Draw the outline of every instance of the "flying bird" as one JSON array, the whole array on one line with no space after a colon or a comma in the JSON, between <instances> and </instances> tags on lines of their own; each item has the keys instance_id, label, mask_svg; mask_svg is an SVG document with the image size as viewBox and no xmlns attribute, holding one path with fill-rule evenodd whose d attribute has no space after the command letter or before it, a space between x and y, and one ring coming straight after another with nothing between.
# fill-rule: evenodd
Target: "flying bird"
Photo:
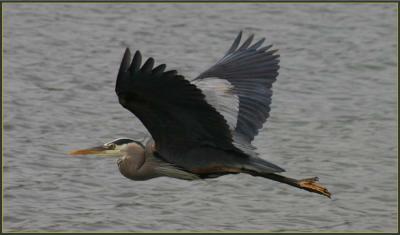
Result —
<instances>
[{"instance_id":1,"label":"flying bird","mask_svg":"<svg viewBox=\"0 0 400 235\"><path fill-rule=\"evenodd\" d=\"M135 115L147 129L151 136L145 143L127 138L120 138L96 147L69 152L73 155L82 155L91 154L101 156L118 157L117 164L122 175L132 180L146 180L162 176L188 180L196 180L219 177L224 175L242 173L265 178L329 197L330 193L326 188L317 182L319 178L294 179L281 175L284 169L260 157L255 148L251 143L269 116L272 93L272 85L277 79L279 67L279 56L271 45L263 46L264 38L252 44L254 35L250 36L241 44L242 34L241 30L224 56L208 69L192 80L186 79L175 70L166 71L166 64L155 66L154 58L149 58L142 64L142 54L136 50L132 60L129 48L125 50L117 77L115 90L121 105Z\"/></svg>"}]
</instances>

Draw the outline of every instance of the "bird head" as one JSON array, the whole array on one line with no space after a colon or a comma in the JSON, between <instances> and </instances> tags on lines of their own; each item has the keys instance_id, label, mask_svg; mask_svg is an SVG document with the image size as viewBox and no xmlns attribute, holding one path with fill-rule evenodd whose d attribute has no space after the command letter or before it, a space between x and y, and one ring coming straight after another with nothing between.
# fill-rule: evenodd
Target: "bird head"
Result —
<instances>
[{"instance_id":1,"label":"bird head","mask_svg":"<svg viewBox=\"0 0 400 235\"><path fill-rule=\"evenodd\" d=\"M106 143L102 145L89 148L85 149L75 150L68 153L71 155L93 155L107 157L122 157L124 154L124 150L126 149L126 145L133 142L138 143L142 145L141 143L131 139L125 138L119 138L112 141Z\"/></svg>"}]
</instances>

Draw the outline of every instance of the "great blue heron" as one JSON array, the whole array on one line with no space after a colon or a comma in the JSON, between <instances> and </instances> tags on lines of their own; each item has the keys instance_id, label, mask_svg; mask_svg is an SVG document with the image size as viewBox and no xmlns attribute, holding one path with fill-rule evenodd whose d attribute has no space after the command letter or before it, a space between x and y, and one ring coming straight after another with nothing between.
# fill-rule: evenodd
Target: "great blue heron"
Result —
<instances>
[{"instance_id":1,"label":"great blue heron","mask_svg":"<svg viewBox=\"0 0 400 235\"><path fill-rule=\"evenodd\" d=\"M264 38L251 45L254 35L252 35L239 46L242 35L241 31L227 52L217 63L191 81L185 79L174 70L164 72L166 65L162 64L154 68L154 58L149 58L141 67L142 55L137 50L132 60L129 48L125 51L119 70L116 83L116 93L122 106L134 114L148 130L152 137L145 144L129 139L118 139L97 147L74 151L69 154L76 155L90 154L119 157L117 162L120 172L126 177L133 180L146 180L157 177L164 176L188 180L214 178L222 175L244 173L254 176L259 176L330 197L328 190L317 182L318 177L297 180L280 175L284 169L259 157L255 148L251 143L269 115L272 92L272 85L278 75L279 63L277 50L270 50L272 45L262 47Z\"/></svg>"}]
</instances>

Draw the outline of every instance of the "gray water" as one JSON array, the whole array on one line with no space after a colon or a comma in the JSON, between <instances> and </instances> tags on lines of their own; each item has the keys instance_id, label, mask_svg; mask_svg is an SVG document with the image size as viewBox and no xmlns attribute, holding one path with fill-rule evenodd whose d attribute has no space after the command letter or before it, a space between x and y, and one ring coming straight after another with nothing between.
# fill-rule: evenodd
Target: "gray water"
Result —
<instances>
[{"instance_id":1,"label":"gray water","mask_svg":"<svg viewBox=\"0 0 400 235\"><path fill-rule=\"evenodd\" d=\"M3 231L199 231L393 231L397 231L397 43L397 13L395 4L210 4L6 4L3 10L4 43L3 106L3 191ZM123 136L141 140L147 132L139 121L118 103L114 90L115 80L121 57L127 45L133 50L140 49L145 57L154 57L158 63L164 63L189 78L196 76L224 54L240 29L246 34L255 33L257 38L265 37L280 50L281 64L280 74L274 88L271 116L254 142L262 156L286 169L285 175L298 178L316 176L334 195L330 199L269 180L243 175L232 175L210 180L189 182L168 178L159 178L143 182L136 182L124 178L117 169L116 160L92 157L72 157L65 154L70 150L93 146Z\"/></svg>"}]
</instances>

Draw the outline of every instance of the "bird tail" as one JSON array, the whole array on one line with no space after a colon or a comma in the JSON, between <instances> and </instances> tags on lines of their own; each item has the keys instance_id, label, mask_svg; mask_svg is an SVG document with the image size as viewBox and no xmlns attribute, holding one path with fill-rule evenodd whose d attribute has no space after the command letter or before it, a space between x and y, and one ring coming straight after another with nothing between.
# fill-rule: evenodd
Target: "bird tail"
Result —
<instances>
[{"instance_id":1,"label":"bird tail","mask_svg":"<svg viewBox=\"0 0 400 235\"><path fill-rule=\"evenodd\" d=\"M329 198L331 198L331 193L323 186L317 182L319 180L318 177L308 178L299 180L287 177L273 173L263 173L251 171L249 172L245 172L253 176L257 176L270 179L279 182L287 184L307 191L323 195Z\"/></svg>"}]
</instances>

